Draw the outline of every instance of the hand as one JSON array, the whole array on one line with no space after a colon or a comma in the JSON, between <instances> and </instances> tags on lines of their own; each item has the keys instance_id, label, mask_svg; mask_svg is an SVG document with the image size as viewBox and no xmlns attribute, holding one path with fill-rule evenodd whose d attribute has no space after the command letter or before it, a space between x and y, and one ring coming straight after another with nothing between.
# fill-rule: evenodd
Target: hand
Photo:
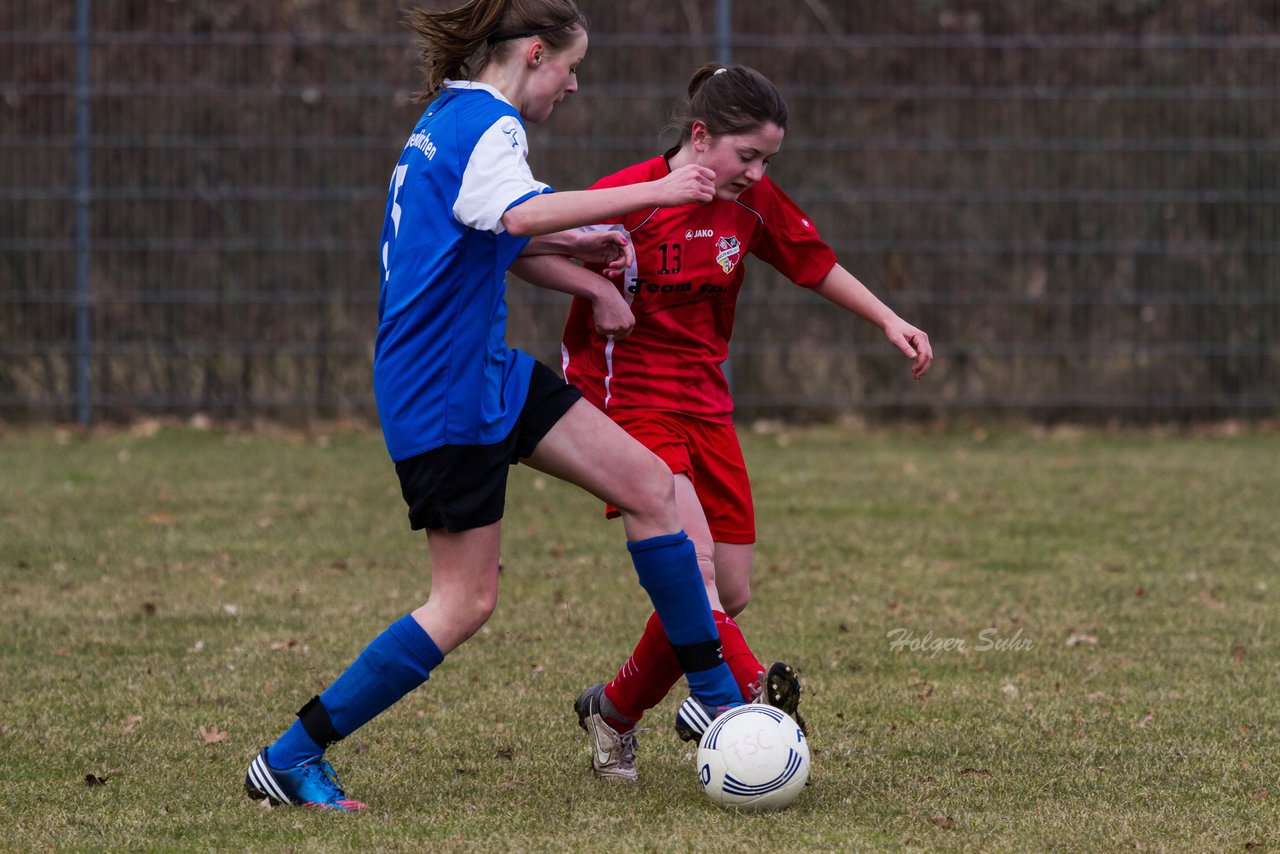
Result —
<instances>
[{"instance_id":1,"label":"hand","mask_svg":"<svg viewBox=\"0 0 1280 854\"><path fill-rule=\"evenodd\" d=\"M598 290L597 295L592 298L593 317L596 331L603 335L612 336L618 341L626 337L634 330L635 319L630 307L620 292L613 285L609 284Z\"/></svg>"},{"instance_id":2,"label":"hand","mask_svg":"<svg viewBox=\"0 0 1280 854\"><path fill-rule=\"evenodd\" d=\"M691 164L676 169L665 177L655 182L655 188L659 191L660 205L665 207L676 206L692 203L705 203L711 201L715 194L715 172L707 167Z\"/></svg>"},{"instance_id":3,"label":"hand","mask_svg":"<svg viewBox=\"0 0 1280 854\"><path fill-rule=\"evenodd\" d=\"M629 266L635 263L634 249L625 235L617 231L609 230L591 230L589 231L576 231L574 245L571 251L572 256L586 263L603 267L602 274L609 278L616 279L623 275Z\"/></svg>"},{"instance_id":4,"label":"hand","mask_svg":"<svg viewBox=\"0 0 1280 854\"><path fill-rule=\"evenodd\" d=\"M911 372L914 379L920 380L928 373L933 360L933 354L927 334L902 320L896 316L885 325L884 331L888 340L913 361Z\"/></svg>"}]
</instances>

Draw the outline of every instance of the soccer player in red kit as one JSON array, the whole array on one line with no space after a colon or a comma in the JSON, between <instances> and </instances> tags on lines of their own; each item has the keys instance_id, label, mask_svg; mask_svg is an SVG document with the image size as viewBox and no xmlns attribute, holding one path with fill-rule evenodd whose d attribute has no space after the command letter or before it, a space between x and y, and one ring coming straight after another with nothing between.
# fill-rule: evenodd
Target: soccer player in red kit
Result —
<instances>
[{"instance_id":1,"label":"soccer player in red kit","mask_svg":"<svg viewBox=\"0 0 1280 854\"><path fill-rule=\"evenodd\" d=\"M732 421L733 401L721 366L726 358L748 254L757 256L801 286L881 327L891 343L912 360L911 375L920 380L930 368L932 353L927 334L899 318L841 265L808 216L765 175L769 160L779 152L787 125L788 109L772 82L749 67L708 64L693 74L678 146L599 181L594 188L618 187L657 179L689 163L715 171L715 198L707 203L636 211L597 226L621 231L634 247L635 263L620 283L635 320L628 336L600 334L594 326L592 302L574 299L562 341L562 364L566 380L672 467L682 524L694 542L726 659L746 701L767 701L796 717L801 686L794 670L780 661L765 672L733 618L746 607L756 531L749 479ZM593 769L599 777L635 780L635 726L645 711L658 705L682 675L658 617L654 613L632 655L612 681L586 689L575 704L580 722L593 738ZM677 712L676 731L687 740L697 739L718 712L689 697Z\"/></svg>"}]
</instances>

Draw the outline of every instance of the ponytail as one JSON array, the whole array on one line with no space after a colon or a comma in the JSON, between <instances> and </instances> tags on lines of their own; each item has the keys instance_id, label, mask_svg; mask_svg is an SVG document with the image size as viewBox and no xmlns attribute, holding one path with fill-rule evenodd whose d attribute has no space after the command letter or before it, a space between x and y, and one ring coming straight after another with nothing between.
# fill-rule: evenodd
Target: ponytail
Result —
<instances>
[{"instance_id":1,"label":"ponytail","mask_svg":"<svg viewBox=\"0 0 1280 854\"><path fill-rule=\"evenodd\" d=\"M502 55L512 41L528 37L539 37L551 52L562 50L570 45L578 29L586 30L587 22L573 0L471 0L459 8L438 12L415 9L408 12L406 24L417 36L419 58L425 77L425 89L416 96L419 101L431 100L440 90L446 79L469 79L483 69L495 55Z\"/></svg>"},{"instance_id":2,"label":"ponytail","mask_svg":"<svg viewBox=\"0 0 1280 854\"><path fill-rule=\"evenodd\" d=\"M674 118L670 126L680 131L680 145L688 142L694 121L702 121L713 136L747 133L769 122L786 131L789 111L778 90L768 78L751 68L739 65L726 66L712 62L704 65L695 71L688 85L688 98L681 113Z\"/></svg>"}]
</instances>

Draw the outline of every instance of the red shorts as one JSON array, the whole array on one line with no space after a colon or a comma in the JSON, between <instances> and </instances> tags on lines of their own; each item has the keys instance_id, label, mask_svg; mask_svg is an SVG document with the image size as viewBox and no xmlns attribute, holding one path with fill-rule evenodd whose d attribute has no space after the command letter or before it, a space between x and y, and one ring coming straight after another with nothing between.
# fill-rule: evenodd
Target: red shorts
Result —
<instances>
[{"instance_id":1,"label":"red shorts","mask_svg":"<svg viewBox=\"0 0 1280 854\"><path fill-rule=\"evenodd\" d=\"M753 544L756 538L752 495L745 463L733 424L719 424L670 412L646 410L622 410L608 414L616 423L667 463L673 473L686 475L692 482L703 509L714 541L735 544ZM617 518L621 514L610 504L605 511L608 518Z\"/></svg>"}]
</instances>

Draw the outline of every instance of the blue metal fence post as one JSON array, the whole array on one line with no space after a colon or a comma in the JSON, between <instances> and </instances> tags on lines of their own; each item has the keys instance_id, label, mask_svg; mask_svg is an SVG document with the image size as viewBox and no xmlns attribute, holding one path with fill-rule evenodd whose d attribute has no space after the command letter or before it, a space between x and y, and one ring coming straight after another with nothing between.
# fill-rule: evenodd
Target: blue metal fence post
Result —
<instances>
[{"instance_id":1,"label":"blue metal fence post","mask_svg":"<svg viewBox=\"0 0 1280 854\"><path fill-rule=\"evenodd\" d=\"M732 0L718 0L716 14L716 35L717 61L727 66L731 61L732 7Z\"/></svg>"},{"instance_id":2,"label":"blue metal fence post","mask_svg":"<svg viewBox=\"0 0 1280 854\"><path fill-rule=\"evenodd\" d=\"M90 318L92 297L90 279L90 169L89 146L90 114L90 0L77 0L77 56L76 187L76 347L77 359L75 375L76 416L79 424L88 425L92 419L90 368Z\"/></svg>"}]
</instances>

